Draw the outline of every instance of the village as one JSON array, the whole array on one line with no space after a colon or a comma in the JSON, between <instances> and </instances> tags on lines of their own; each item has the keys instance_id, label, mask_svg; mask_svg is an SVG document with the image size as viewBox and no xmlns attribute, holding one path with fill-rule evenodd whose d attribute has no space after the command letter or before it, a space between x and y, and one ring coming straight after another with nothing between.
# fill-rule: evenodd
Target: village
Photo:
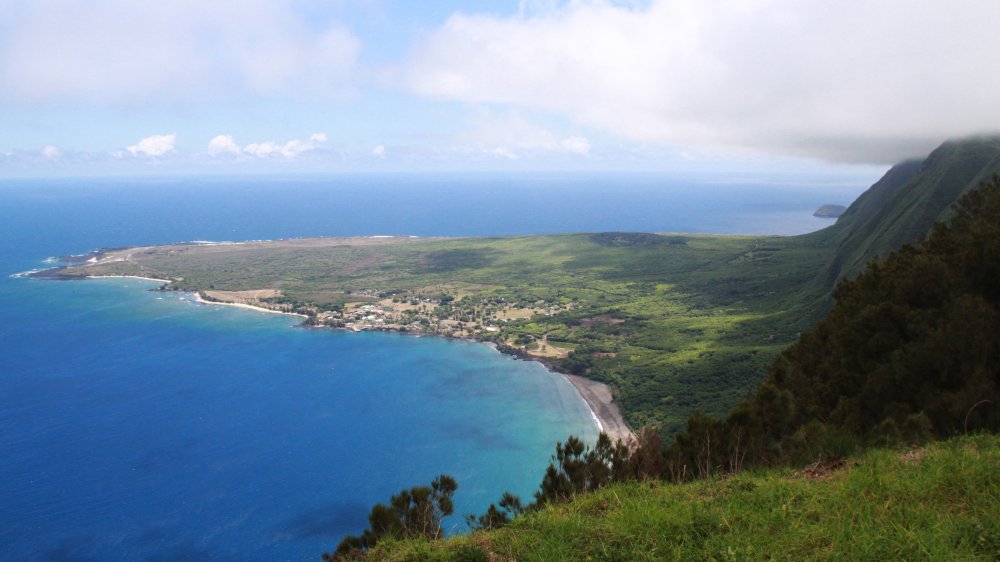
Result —
<instances>
[{"instance_id":1,"label":"village","mask_svg":"<svg viewBox=\"0 0 1000 562\"><path fill-rule=\"evenodd\" d=\"M368 289L356 292L353 296L368 297L368 301L347 303L338 309L317 312L308 320L311 325L341 328L357 332L371 330L423 333L455 338L490 341L533 352L548 352L548 345L512 332L509 328L512 322L528 320L535 316L550 316L570 309L572 304L553 304L539 299L529 303L517 301L511 302L504 297L486 297L474 295L461 295L458 299L449 294L431 296L415 292L391 294Z\"/></svg>"},{"instance_id":2,"label":"village","mask_svg":"<svg viewBox=\"0 0 1000 562\"><path fill-rule=\"evenodd\" d=\"M200 291L197 298L207 303L249 307L302 316L308 326L341 329L357 332L368 331L388 331L435 335L444 337L493 342L534 357L562 358L569 354L570 348L549 343L544 335L536 338L517 328L537 316L552 316L573 309L574 302L551 302L540 299L482 295L455 290L446 293L439 288L429 291L382 291L375 289L360 289L344 295L343 302L322 307L289 302L280 290Z\"/></svg>"}]
</instances>

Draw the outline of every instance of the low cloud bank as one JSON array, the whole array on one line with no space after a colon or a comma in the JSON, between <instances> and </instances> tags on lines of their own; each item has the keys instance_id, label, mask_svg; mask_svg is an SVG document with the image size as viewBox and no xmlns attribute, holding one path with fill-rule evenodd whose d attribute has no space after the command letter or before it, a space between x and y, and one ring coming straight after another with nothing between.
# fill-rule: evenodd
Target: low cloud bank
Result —
<instances>
[{"instance_id":1,"label":"low cloud bank","mask_svg":"<svg viewBox=\"0 0 1000 562\"><path fill-rule=\"evenodd\" d=\"M864 3L820 3L789 0L655 0L647 2L577 1L560 4L544 2L513 17L455 14L414 49L406 66L407 87L421 95L457 101L505 104L550 112L634 141L719 149L771 153L851 162L886 163L927 151L948 137L1000 131L1000 73L1000 36L983 25L1000 20L1000 3L974 0L926 1L892 0Z\"/></svg>"}]
</instances>

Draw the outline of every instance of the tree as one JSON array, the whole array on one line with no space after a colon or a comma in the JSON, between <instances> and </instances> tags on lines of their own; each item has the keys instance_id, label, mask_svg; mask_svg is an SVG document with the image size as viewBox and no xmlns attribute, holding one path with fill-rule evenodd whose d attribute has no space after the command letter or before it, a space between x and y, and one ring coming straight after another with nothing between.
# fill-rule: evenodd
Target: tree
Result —
<instances>
[{"instance_id":1,"label":"tree","mask_svg":"<svg viewBox=\"0 0 1000 562\"><path fill-rule=\"evenodd\" d=\"M359 536L350 535L341 540L334 554L324 554L323 559L329 561L353 559L360 557L384 537L439 539L443 536L442 519L454 512L452 497L458 486L457 482L450 476L442 474L433 480L431 486L416 486L391 497L388 505L379 503L373 506L368 518L370 527Z\"/></svg>"},{"instance_id":2,"label":"tree","mask_svg":"<svg viewBox=\"0 0 1000 562\"><path fill-rule=\"evenodd\" d=\"M873 261L857 279L840 281L834 292L836 303L827 316L779 355L771 366L768 378L722 422L696 413L665 453L671 478L679 480L710 474L720 469L737 470L745 464L767 464L846 454L858 445L915 442L965 431L1000 429L1000 282L1000 175L966 194L951 208L951 221L936 224L927 239L915 246L904 246L880 261Z\"/></svg>"},{"instance_id":3,"label":"tree","mask_svg":"<svg viewBox=\"0 0 1000 562\"><path fill-rule=\"evenodd\" d=\"M515 517L524 512L524 507L519 496L513 495L508 491L504 493L499 502L499 507L495 504L490 504L486 513L477 517L474 515L467 515L466 520L471 529L484 530L496 529L502 527L508 523Z\"/></svg>"},{"instance_id":4,"label":"tree","mask_svg":"<svg viewBox=\"0 0 1000 562\"><path fill-rule=\"evenodd\" d=\"M565 501L579 493L593 491L614 481L623 481L628 475L629 449L621 440L615 443L602 431L593 449L589 448L578 437L570 436L565 443L559 442L556 446L556 452L547 468L538 492L534 493L538 505L551 501L556 502Z\"/></svg>"}]
</instances>

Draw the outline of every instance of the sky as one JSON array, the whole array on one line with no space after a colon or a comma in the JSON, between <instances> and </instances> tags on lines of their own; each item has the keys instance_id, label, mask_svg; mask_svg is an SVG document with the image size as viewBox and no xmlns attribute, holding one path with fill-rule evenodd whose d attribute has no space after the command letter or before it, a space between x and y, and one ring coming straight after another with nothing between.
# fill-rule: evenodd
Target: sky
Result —
<instances>
[{"instance_id":1,"label":"sky","mask_svg":"<svg viewBox=\"0 0 1000 562\"><path fill-rule=\"evenodd\" d=\"M462 2L379 0L0 0L0 177L184 173L521 170L713 173L864 174L909 157L924 155L948 138L1000 133L1000 35L991 29L1000 18L1000 2L989 0L880 0L876 3L791 0L475 0Z\"/></svg>"}]
</instances>

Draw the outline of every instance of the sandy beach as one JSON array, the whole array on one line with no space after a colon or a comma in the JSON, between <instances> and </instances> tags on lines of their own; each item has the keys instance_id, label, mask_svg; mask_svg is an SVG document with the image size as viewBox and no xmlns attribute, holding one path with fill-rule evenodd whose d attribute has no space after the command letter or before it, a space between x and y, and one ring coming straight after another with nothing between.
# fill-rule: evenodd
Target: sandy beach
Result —
<instances>
[{"instance_id":1,"label":"sandy beach","mask_svg":"<svg viewBox=\"0 0 1000 562\"><path fill-rule=\"evenodd\" d=\"M248 309L266 313L277 314L292 316L303 318L308 318L308 315L288 312L284 312L263 307L240 303L236 303L219 301L210 301L203 298L199 293L195 292L194 294L196 302L206 305L215 305L235 307Z\"/></svg>"},{"instance_id":2,"label":"sandy beach","mask_svg":"<svg viewBox=\"0 0 1000 562\"><path fill-rule=\"evenodd\" d=\"M613 441L622 440L628 442L635 436L624 420L617 405L613 401L613 397L609 388L606 384L590 380L577 375L565 374L566 378L578 391L587 403L598 420L603 430Z\"/></svg>"},{"instance_id":3,"label":"sandy beach","mask_svg":"<svg viewBox=\"0 0 1000 562\"><path fill-rule=\"evenodd\" d=\"M306 315L295 313L284 312L263 307L240 303L236 303L220 301L210 301L202 298L200 294L195 291L195 301L201 304L227 306L244 308L267 313L288 315L303 318L309 318ZM160 282L166 284L173 280L132 275L90 275L86 279L98 279L125 278L136 279Z\"/></svg>"},{"instance_id":4,"label":"sandy beach","mask_svg":"<svg viewBox=\"0 0 1000 562\"><path fill-rule=\"evenodd\" d=\"M144 280L160 282L165 284L173 282L171 280L133 275L89 275L86 279L94 279L117 278L127 278Z\"/></svg>"}]
</instances>

